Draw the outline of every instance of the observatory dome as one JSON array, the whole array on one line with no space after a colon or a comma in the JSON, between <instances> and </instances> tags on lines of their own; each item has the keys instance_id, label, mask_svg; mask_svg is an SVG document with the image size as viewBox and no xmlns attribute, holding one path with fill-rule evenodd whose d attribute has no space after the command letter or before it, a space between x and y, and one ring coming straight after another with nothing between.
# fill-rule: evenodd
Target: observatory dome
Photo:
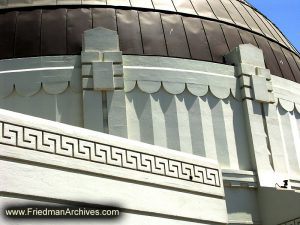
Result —
<instances>
[{"instance_id":1,"label":"observatory dome","mask_svg":"<svg viewBox=\"0 0 300 225\"><path fill-rule=\"evenodd\" d=\"M209 61L220 63L224 62L223 56L231 50L240 44L250 43L262 49L264 53L266 66L270 69L272 74L300 83L300 61L298 52L274 24L256 9L245 1L239 0L93 0L50 0L46 1L28 0L13 1L9 0L0 2L0 28L1 32L0 41L0 59L24 57L56 55L70 55L79 54L81 50L81 38L84 31L100 26L117 31L120 39L120 49L124 54L166 56Z\"/></svg>"}]
</instances>

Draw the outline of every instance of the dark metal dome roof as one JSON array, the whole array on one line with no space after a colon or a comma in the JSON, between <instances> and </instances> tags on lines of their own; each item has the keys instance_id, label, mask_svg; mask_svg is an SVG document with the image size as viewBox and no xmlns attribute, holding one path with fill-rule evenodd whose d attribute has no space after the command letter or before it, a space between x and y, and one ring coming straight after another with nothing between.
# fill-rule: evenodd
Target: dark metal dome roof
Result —
<instances>
[{"instance_id":1,"label":"dark metal dome roof","mask_svg":"<svg viewBox=\"0 0 300 225\"><path fill-rule=\"evenodd\" d=\"M120 38L120 46L124 54L155 55L186 58L223 63L223 56L233 48L242 43L250 43L261 48L264 52L267 67L274 74L300 83L300 60L298 52L289 42L273 23L245 1L239 0L88 0L50 0L46 1L28 0L18 1L8 0L0 3L0 53L0 59L9 58L48 55L79 54L81 50L81 36L84 31L99 26L118 31ZM65 3L74 4L70 6Z\"/></svg>"}]
</instances>

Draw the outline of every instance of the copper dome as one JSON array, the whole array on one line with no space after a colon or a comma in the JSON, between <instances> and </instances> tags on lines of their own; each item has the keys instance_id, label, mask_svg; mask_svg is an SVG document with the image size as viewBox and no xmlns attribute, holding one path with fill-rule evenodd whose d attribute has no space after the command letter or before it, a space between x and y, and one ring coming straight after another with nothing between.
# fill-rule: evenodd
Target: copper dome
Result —
<instances>
[{"instance_id":1,"label":"copper dome","mask_svg":"<svg viewBox=\"0 0 300 225\"><path fill-rule=\"evenodd\" d=\"M167 56L224 63L223 56L236 46L243 43L250 43L262 49L264 53L266 66L271 70L272 74L300 83L300 59L297 51L273 23L253 7L245 1L239 0L79 0L50 0L45 2L34 0L18 1L9 0L0 2L0 59L9 58L54 55L66 55L79 54L81 50L81 38L83 31L100 26L117 31L120 38L120 47L124 54L149 55Z\"/></svg>"}]
</instances>

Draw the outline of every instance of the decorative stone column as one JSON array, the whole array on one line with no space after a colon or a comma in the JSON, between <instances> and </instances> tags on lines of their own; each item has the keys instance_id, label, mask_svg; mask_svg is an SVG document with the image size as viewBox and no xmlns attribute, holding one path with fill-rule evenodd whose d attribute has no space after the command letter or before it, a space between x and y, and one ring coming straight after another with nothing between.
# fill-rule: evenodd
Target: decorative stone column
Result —
<instances>
[{"instance_id":1,"label":"decorative stone column","mask_svg":"<svg viewBox=\"0 0 300 225\"><path fill-rule=\"evenodd\" d=\"M279 122L277 116L276 108L272 85L271 75L269 70L265 68L264 58L262 50L250 44L245 44L238 47L225 56L226 62L235 66L236 74L239 81L243 104L244 113L248 135L249 144L251 151L252 163L258 175L260 186L271 187L275 187L276 184L282 184L283 179L287 179L287 168L285 162L285 156L282 151L283 147L282 140L279 130Z\"/></svg>"},{"instance_id":2,"label":"decorative stone column","mask_svg":"<svg viewBox=\"0 0 300 225\"><path fill-rule=\"evenodd\" d=\"M117 32L100 27L83 32L83 47L81 55L82 71L83 106L84 127L90 129L115 135L125 137L127 137L127 127L126 116L125 99L123 75L122 53L119 49L119 40Z\"/></svg>"}]
</instances>

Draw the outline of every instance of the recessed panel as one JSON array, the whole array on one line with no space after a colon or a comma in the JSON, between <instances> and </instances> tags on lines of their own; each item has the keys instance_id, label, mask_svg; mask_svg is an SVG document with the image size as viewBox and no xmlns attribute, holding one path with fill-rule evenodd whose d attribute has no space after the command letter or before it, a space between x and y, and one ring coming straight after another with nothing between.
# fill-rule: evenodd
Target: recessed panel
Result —
<instances>
[{"instance_id":1,"label":"recessed panel","mask_svg":"<svg viewBox=\"0 0 300 225\"><path fill-rule=\"evenodd\" d=\"M208 0L191 0L192 3L199 16L207 17L215 19L217 19L215 15L207 1Z\"/></svg>"},{"instance_id":2,"label":"recessed panel","mask_svg":"<svg viewBox=\"0 0 300 225\"><path fill-rule=\"evenodd\" d=\"M15 57L35 56L39 56L41 52L40 50L41 19L41 10L31 10L27 11L21 11L18 13L16 30L15 45Z\"/></svg>"},{"instance_id":3,"label":"recessed panel","mask_svg":"<svg viewBox=\"0 0 300 225\"><path fill-rule=\"evenodd\" d=\"M143 54L143 49L142 45L141 32L139 22L139 18L138 13L137 11L129 10L117 10L116 12L117 16L117 20L118 32L120 40L120 47L125 54Z\"/></svg>"},{"instance_id":4,"label":"recessed panel","mask_svg":"<svg viewBox=\"0 0 300 225\"><path fill-rule=\"evenodd\" d=\"M116 16L115 9L103 8L94 8L90 10L92 10L93 22L93 28L100 27L104 27L104 28L116 31L117 29L116 20Z\"/></svg>"},{"instance_id":5,"label":"recessed panel","mask_svg":"<svg viewBox=\"0 0 300 225\"><path fill-rule=\"evenodd\" d=\"M237 28L228 25L222 24L222 28L228 45L230 51L236 47L238 47L238 45L242 44L242 41Z\"/></svg>"},{"instance_id":6,"label":"recessed panel","mask_svg":"<svg viewBox=\"0 0 300 225\"><path fill-rule=\"evenodd\" d=\"M240 35L243 42L243 44L251 44L257 47L257 44L252 33L242 30L239 30Z\"/></svg>"},{"instance_id":7,"label":"recessed panel","mask_svg":"<svg viewBox=\"0 0 300 225\"><path fill-rule=\"evenodd\" d=\"M296 82L300 83L300 70L297 65L293 57L292 58L292 54L289 51L284 48L281 47L282 50L290 66L295 78Z\"/></svg>"},{"instance_id":8,"label":"recessed panel","mask_svg":"<svg viewBox=\"0 0 300 225\"><path fill-rule=\"evenodd\" d=\"M197 14L192 5L190 1L191 0L172 0L175 7L177 11L178 12L190 14L194 14L195 15Z\"/></svg>"},{"instance_id":9,"label":"recessed panel","mask_svg":"<svg viewBox=\"0 0 300 225\"><path fill-rule=\"evenodd\" d=\"M227 11L224 7L222 3L218 0L207 0L214 13L218 18L219 19L223 21L230 22L228 23L233 23L233 22L229 15Z\"/></svg>"},{"instance_id":10,"label":"recessed panel","mask_svg":"<svg viewBox=\"0 0 300 225\"><path fill-rule=\"evenodd\" d=\"M242 17L241 15L231 2L232 1L226 0L220 0L233 20L234 23L240 26L244 27L249 28L245 21Z\"/></svg>"},{"instance_id":11,"label":"recessed panel","mask_svg":"<svg viewBox=\"0 0 300 225\"><path fill-rule=\"evenodd\" d=\"M54 10L43 10L42 14L41 41L41 54L43 55L47 55L66 54L67 52L66 28L66 13L67 13L66 9L56 9ZM54 32L49 32L49 31L53 31Z\"/></svg>"},{"instance_id":12,"label":"recessed panel","mask_svg":"<svg viewBox=\"0 0 300 225\"><path fill-rule=\"evenodd\" d=\"M163 10L172 11L176 11L176 9L174 7L172 0L152 0L152 2L154 6L155 9Z\"/></svg>"},{"instance_id":13,"label":"recessed panel","mask_svg":"<svg viewBox=\"0 0 300 225\"><path fill-rule=\"evenodd\" d=\"M162 55L166 56L167 55L166 42L164 36L164 34L161 20L160 13L156 12L140 12L139 15L141 29L143 45L144 49L144 54L151 55Z\"/></svg>"},{"instance_id":14,"label":"recessed panel","mask_svg":"<svg viewBox=\"0 0 300 225\"><path fill-rule=\"evenodd\" d=\"M278 62L282 72L284 78L294 81L295 81L295 79L292 72L287 60L284 55L279 45L275 43L271 42L269 42L274 52L276 58Z\"/></svg>"},{"instance_id":15,"label":"recessed panel","mask_svg":"<svg viewBox=\"0 0 300 225\"><path fill-rule=\"evenodd\" d=\"M262 33L262 32L259 28L255 21L254 20L249 14L248 11L243 7L247 7L249 6L244 6L243 4L236 0L231 0L231 1L233 4L241 14L244 19L250 28L252 30L257 32Z\"/></svg>"},{"instance_id":16,"label":"recessed panel","mask_svg":"<svg viewBox=\"0 0 300 225\"><path fill-rule=\"evenodd\" d=\"M266 66L271 72L271 74L279 76L282 76L282 74L277 61L275 57L274 53L266 39L260 36L256 35L255 38L258 44L259 48L263 50L264 58Z\"/></svg>"},{"instance_id":17,"label":"recessed panel","mask_svg":"<svg viewBox=\"0 0 300 225\"><path fill-rule=\"evenodd\" d=\"M213 59L213 61L221 63L225 62L224 61L223 56L226 55L229 51L223 32L219 23L208 21L203 21L203 25L206 32L206 33L210 47Z\"/></svg>"},{"instance_id":18,"label":"recessed panel","mask_svg":"<svg viewBox=\"0 0 300 225\"><path fill-rule=\"evenodd\" d=\"M180 16L178 15L161 14L162 21L166 40L167 48L169 56L175 57L190 58L190 54L185 32L182 21Z\"/></svg>"},{"instance_id":19,"label":"recessed panel","mask_svg":"<svg viewBox=\"0 0 300 225\"><path fill-rule=\"evenodd\" d=\"M91 10L89 9L84 8L80 8L78 9L68 9L67 12L67 53L70 54L79 54L81 51L82 40L82 36L84 31L92 28L92 21Z\"/></svg>"},{"instance_id":20,"label":"recessed panel","mask_svg":"<svg viewBox=\"0 0 300 225\"><path fill-rule=\"evenodd\" d=\"M206 35L201 20L197 18L183 17L183 22L185 29L189 46L191 54L192 59L211 61L212 59Z\"/></svg>"},{"instance_id":21,"label":"recessed panel","mask_svg":"<svg viewBox=\"0 0 300 225\"><path fill-rule=\"evenodd\" d=\"M0 49L1 49L0 53L0 57L1 59L6 58L10 58L14 57L14 42L16 22L17 16L16 18L17 14L16 12L8 12L0 14Z\"/></svg>"}]
</instances>

